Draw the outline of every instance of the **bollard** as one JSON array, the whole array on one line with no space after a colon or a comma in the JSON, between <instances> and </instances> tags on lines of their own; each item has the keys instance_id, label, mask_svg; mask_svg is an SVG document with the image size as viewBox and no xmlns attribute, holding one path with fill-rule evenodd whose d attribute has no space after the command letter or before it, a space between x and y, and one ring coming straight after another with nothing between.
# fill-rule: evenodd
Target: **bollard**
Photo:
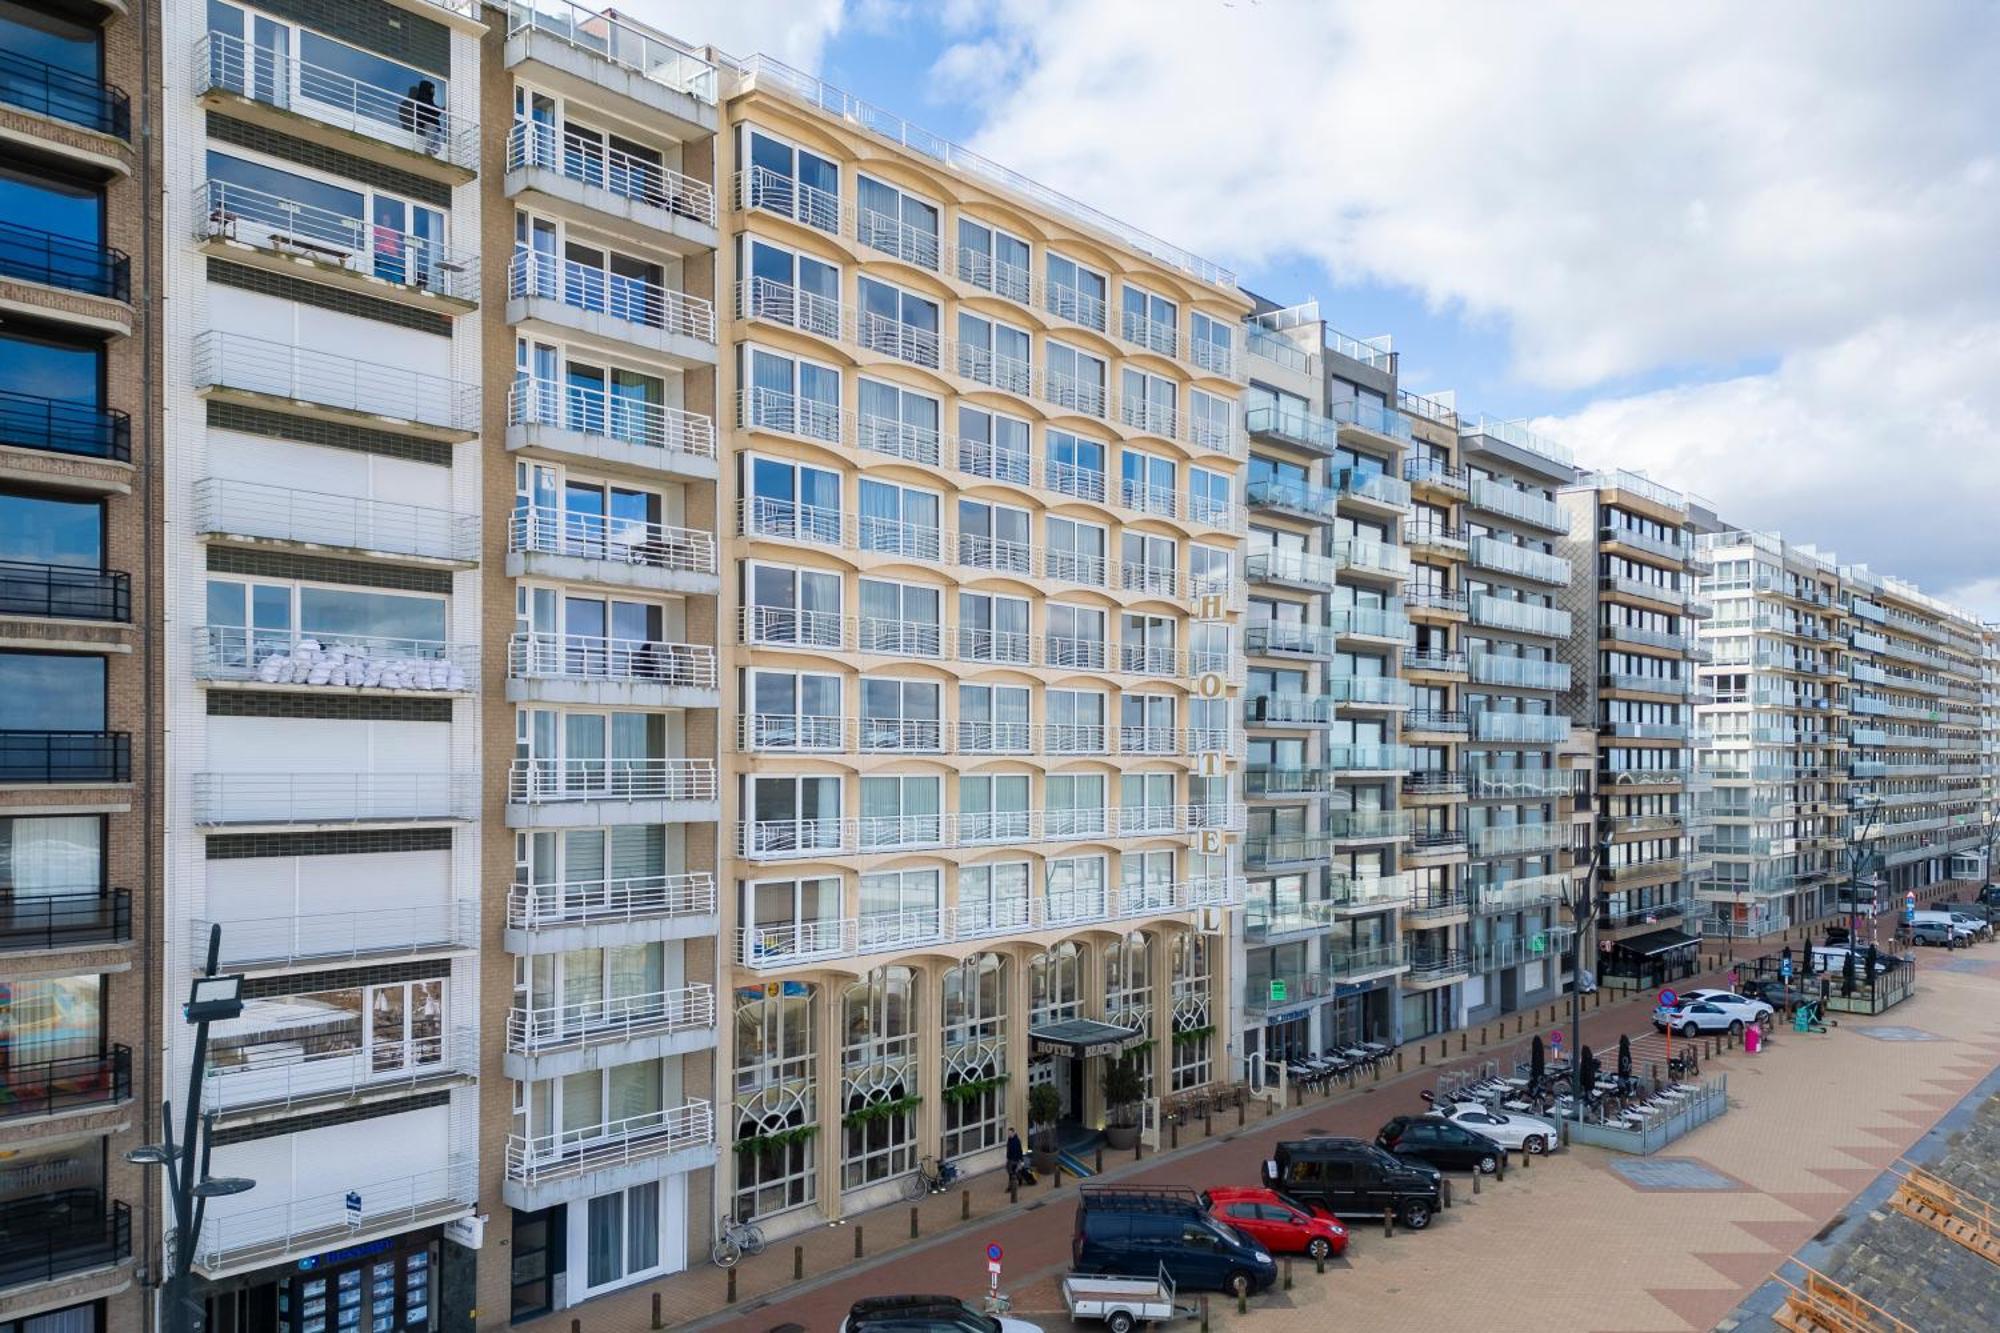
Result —
<instances>
[{"instance_id":1,"label":"bollard","mask_svg":"<svg viewBox=\"0 0 2000 1333\"><path fill-rule=\"evenodd\" d=\"M1460 1032L1461 1046L1461 1054L1465 1053L1467 1049L1468 1035L1464 1032Z\"/></svg>"},{"instance_id":2,"label":"bollard","mask_svg":"<svg viewBox=\"0 0 2000 1333\"><path fill-rule=\"evenodd\" d=\"M571 1322L571 1333L581 1333L581 1323L580 1318L573 1318Z\"/></svg>"},{"instance_id":3,"label":"bollard","mask_svg":"<svg viewBox=\"0 0 2000 1333\"><path fill-rule=\"evenodd\" d=\"M1504 1182L1507 1169L1507 1156L1505 1152L1501 1153L1497 1167L1496 1180Z\"/></svg>"},{"instance_id":4,"label":"bollard","mask_svg":"<svg viewBox=\"0 0 2000 1333\"><path fill-rule=\"evenodd\" d=\"M1134 1144L1134 1161L1138 1161L1143 1160L1144 1144L1142 1139L1135 1139Z\"/></svg>"},{"instance_id":5,"label":"bollard","mask_svg":"<svg viewBox=\"0 0 2000 1333\"><path fill-rule=\"evenodd\" d=\"M1442 1202L1444 1209L1448 1210L1452 1204L1452 1184L1449 1176L1442 1179Z\"/></svg>"},{"instance_id":6,"label":"bollard","mask_svg":"<svg viewBox=\"0 0 2000 1333\"><path fill-rule=\"evenodd\" d=\"M1475 1172L1472 1177L1473 1181L1473 1192L1475 1196L1481 1194L1481 1177L1479 1173Z\"/></svg>"},{"instance_id":7,"label":"bollard","mask_svg":"<svg viewBox=\"0 0 2000 1333\"><path fill-rule=\"evenodd\" d=\"M1404 1066L1403 1057L1399 1050L1396 1054L1396 1068L1399 1075L1403 1070Z\"/></svg>"},{"instance_id":8,"label":"bollard","mask_svg":"<svg viewBox=\"0 0 2000 1333\"><path fill-rule=\"evenodd\" d=\"M1525 1170L1529 1169L1532 1165L1533 1154L1530 1154L1524 1151L1522 1157L1521 1168Z\"/></svg>"},{"instance_id":9,"label":"bollard","mask_svg":"<svg viewBox=\"0 0 2000 1333\"><path fill-rule=\"evenodd\" d=\"M1523 1016L1517 1015L1517 1036L1523 1032L1525 1020Z\"/></svg>"},{"instance_id":10,"label":"bollard","mask_svg":"<svg viewBox=\"0 0 2000 1333\"><path fill-rule=\"evenodd\" d=\"M1419 1047L1420 1062L1420 1066L1427 1065L1427 1045Z\"/></svg>"},{"instance_id":11,"label":"bollard","mask_svg":"<svg viewBox=\"0 0 2000 1333\"><path fill-rule=\"evenodd\" d=\"M1101 1176L1104 1170L1103 1145L1101 1140L1096 1148L1095 1157L1095 1173Z\"/></svg>"},{"instance_id":12,"label":"bollard","mask_svg":"<svg viewBox=\"0 0 2000 1333\"><path fill-rule=\"evenodd\" d=\"M1316 1274L1324 1275L1325 1271L1325 1256L1322 1254L1315 1258Z\"/></svg>"},{"instance_id":13,"label":"bollard","mask_svg":"<svg viewBox=\"0 0 2000 1333\"><path fill-rule=\"evenodd\" d=\"M1209 1298L1205 1293L1200 1298L1201 1333L1210 1333Z\"/></svg>"},{"instance_id":14,"label":"bollard","mask_svg":"<svg viewBox=\"0 0 2000 1333\"><path fill-rule=\"evenodd\" d=\"M854 1235L854 1258L859 1259L864 1258L864 1228L860 1225L856 1225Z\"/></svg>"},{"instance_id":15,"label":"bollard","mask_svg":"<svg viewBox=\"0 0 2000 1333\"><path fill-rule=\"evenodd\" d=\"M651 1308L651 1327L656 1330L664 1327L662 1315L662 1294L656 1291L652 1293Z\"/></svg>"},{"instance_id":16,"label":"bollard","mask_svg":"<svg viewBox=\"0 0 2000 1333\"><path fill-rule=\"evenodd\" d=\"M1263 1102L1266 1112L1266 1118L1268 1119L1275 1114L1275 1103L1267 1099Z\"/></svg>"},{"instance_id":17,"label":"bollard","mask_svg":"<svg viewBox=\"0 0 2000 1333\"><path fill-rule=\"evenodd\" d=\"M1379 1061L1371 1064L1373 1081L1377 1083L1381 1082L1382 1072Z\"/></svg>"},{"instance_id":18,"label":"bollard","mask_svg":"<svg viewBox=\"0 0 2000 1333\"><path fill-rule=\"evenodd\" d=\"M1283 1289L1287 1291L1292 1290L1294 1285L1293 1270L1293 1260L1288 1256L1284 1261L1283 1274Z\"/></svg>"},{"instance_id":19,"label":"bollard","mask_svg":"<svg viewBox=\"0 0 2000 1333\"><path fill-rule=\"evenodd\" d=\"M1205 1112L1204 1117L1204 1137L1212 1137L1212 1112Z\"/></svg>"},{"instance_id":20,"label":"bollard","mask_svg":"<svg viewBox=\"0 0 2000 1333\"><path fill-rule=\"evenodd\" d=\"M726 1292L726 1304L734 1304L737 1300L737 1271L735 1267L727 1269ZM577 1326L581 1321L572 1320L572 1333L576 1333Z\"/></svg>"},{"instance_id":21,"label":"bollard","mask_svg":"<svg viewBox=\"0 0 2000 1333\"><path fill-rule=\"evenodd\" d=\"M795 1245L793 1251L793 1281L801 1281L804 1277L804 1254L802 1245Z\"/></svg>"},{"instance_id":22,"label":"bollard","mask_svg":"<svg viewBox=\"0 0 2000 1333\"><path fill-rule=\"evenodd\" d=\"M913 1239L919 1238L920 1231L919 1208L913 1205L909 1211L909 1236Z\"/></svg>"},{"instance_id":23,"label":"bollard","mask_svg":"<svg viewBox=\"0 0 2000 1333\"><path fill-rule=\"evenodd\" d=\"M1237 1307L1239 1316L1247 1314L1247 1292L1239 1291L1237 1298Z\"/></svg>"},{"instance_id":24,"label":"bollard","mask_svg":"<svg viewBox=\"0 0 2000 1333\"><path fill-rule=\"evenodd\" d=\"M1440 1056L1441 1062L1448 1059L1448 1038L1440 1041Z\"/></svg>"},{"instance_id":25,"label":"bollard","mask_svg":"<svg viewBox=\"0 0 2000 1333\"><path fill-rule=\"evenodd\" d=\"M1566 1148L1570 1145L1571 1139L1570 1121L1564 1120L1559 1123L1560 1142L1562 1147Z\"/></svg>"},{"instance_id":26,"label":"bollard","mask_svg":"<svg viewBox=\"0 0 2000 1333\"><path fill-rule=\"evenodd\" d=\"M1060 1190L1062 1184L1063 1170L1063 1165L1059 1157L1051 1176L1051 1183L1052 1189Z\"/></svg>"},{"instance_id":27,"label":"bollard","mask_svg":"<svg viewBox=\"0 0 2000 1333\"><path fill-rule=\"evenodd\" d=\"M969 1220L971 1211L971 1197L969 1189L963 1189L961 1193L961 1220Z\"/></svg>"},{"instance_id":28,"label":"bollard","mask_svg":"<svg viewBox=\"0 0 2000 1333\"><path fill-rule=\"evenodd\" d=\"M1246 1099L1239 1098L1237 1102L1236 1107L1238 1114L1238 1123L1239 1127L1244 1127L1246 1116Z\"/></svg>"},{"instance_id":29,"label":"bollard","mask_svg":"<svg viewBox=\"0 0 2000 1333\"><path fill-rule=\"evenodd\" d=\"M1008 1189L1010 1204L1018 1204L1018 1179L1010 1177Z\"/></svg>"},{"instance_id":30,"label":"bollard","mask_svg":"<svg viewBox=\"0 0 2000 1333\"><path fill-rule=\"evenodd\" d=\"M1393 1210L1385 1207L1383 1215L1383 1233L1385 1237L1393 1237Z\"/></svg>"},{"instance_id":31,"label":"bollard","mask_svg":"<svg viewBox=\"0 0 2000 1333\"><path fill-rule=\"evenodd\" d=\"M1177 1150L1179 1146L1178 1139L1178 1118L1170 1124L1170 1130L1171 1148Z\"/></svg>"}]
</instances>

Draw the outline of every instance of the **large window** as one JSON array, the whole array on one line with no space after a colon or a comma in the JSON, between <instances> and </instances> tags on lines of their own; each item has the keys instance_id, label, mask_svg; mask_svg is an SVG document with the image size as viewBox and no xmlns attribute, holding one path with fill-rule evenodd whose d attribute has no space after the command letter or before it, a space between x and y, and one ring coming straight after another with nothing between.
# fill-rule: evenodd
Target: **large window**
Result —
<instances>
[{"instance_id":1,"label":"large window","mask_svg":"<svg viewBox=\"0 0 2000 1333\"><path fill-rule=\"evenodd\" d=\"M962 405L959 411L958 467L968 474L1027 485L1033 475L1029 425L1026 421Z\"/></svg>"},{"instance_id":2,"label":"large window","mask_svg":"<svg viewBox=\"0 0 2000 1333\"><path fill-rule=\"evenodd\" d=\"M944 1157L951 1158L1000 1145L1005 1126L1007 962L1001 955L986 953L969 956L961 965L944 972L941 984L941 1017L943 1036Z\"/></svg>"},{"instance_id":3,"label":"large window","mask_svg":"<svg viewBox=\"0 0 2000 1333\"><path fill-rule=\"evenodd\" d=\"M905 1174L915 1166L915 1095L918 1079L916 1059L919 1042L918 990L915 972L905 967L880 968L846 990L842 1008L843 1188L853 1188Z\"/></svg>"},{"instance_id":4,"label":"large window","mask_svg":"<svg viewBox=\"0 0 2000 1333\"><path fill-rule=\"evenodd\" d=\"M1212 1059L1215 1031L1211 1001L1210 939L1196 933L1175 934L1170 945L1173 1038L1171 1043L1172 1085L1175 1091L1203 1086L1213 1079Z\"/></svg>"},{"instance_id":5,"label":"large window","mask_svg":"<svg viewBox=\"0 0 2000 1333\"><path fill-rule=\"evenodd\" d=\"M745 426L833 442L842 442L844 433L841 406L841 378L838 369L749 346L742 351L747 364L744 381L748 386L741 414Z\"/></svg>"},{"instance_id":6,"label":"large window","mask_svg":"<svg viewBox=\"0 0 2000 1333\"><path fill-rule=\"evenodd\" d=\"M866 776L860 779L862 805L859 838L864 850L935 844L943 838L941 793L942 778L928 775Z\"/></svg>"},{"instance_id":7,"label":"large window","mask_svg":"<svg viewBox=\"0 0 2000 1333\"><path fill-rule=\"evenodd\" d=\"M383 1074L438 1065L444 1059L445 985L443 979L423 979L258 997L247 1000L242 1018L216 1025L209 1061L219 1071L330 1061L356 1061L360 1074Z\"/></svg>"},{"instance_id":8,"label":"large window","mask_svg":"<svg viewBox=\"0 0 2000 1333\"><path fill-rule=\"evenodd\" d=\"M862 651L900 656L937 657L942 652L941 592L938 588L863 578L859 584L860 602L859 646Z\"/></svg>"},{"instance_id":9,"label":"large window","mask_svg":"<svg viewBox=\"0 0 2000 1333\"><path fill-rule=\"evenodd\" d=\"M1024 304L1029 300L1032 274L1029 246L1027 242L989 224L961 216L958 229L958 275L961 280Z\"/></svg>"},{"instance_id":10,"label":"large window","mask_svg":"<svg viewBox=\"0 0 2000 1333\"><path fill-rule=\"evenodd\" d=\"M750 162L748 206L775 212L831 234L840 231L839 172L838 163L802 148L798 148L755 128L744 126L749 142L748 158Z\"/></svg>"},{"instance_id":11,"label":"large window","mask_svg":"<svg viewBox=\"0 0 2000 1333\"><path fill-rule=\"evenodd\" d=\"M1030 604L1027 599L967 592L960 593L959 656L964 661L1026 664L1030 659Z\"/></svg>"},{"instance_id":12,"label":"large window","mask_svg":"<svg viewBox=\"0 0 2000 1333\"><path fill-rule=\"evenodd\" d=\"M1026 774L967 774L959 780L959 828L961 841L1021 841L1028 837L1031 829L1030 802L1031 778Z\"/></svg>"},{"instance_id":13,"label":"large window","mask_svg":"<svg viewBox=\"0 0 2000 1333\"><path fill-rule=\"evenodd\" d=\"M1052 312L1101 332L1106 329L1107 282L1105 277L1064 256L1052 252L1047 255L1047 306Z\"/></svg>"},{"instance_id":14,"label":"large window","mask_svg":"<svg viewBox=\"0 0 2000 1333\"><path fill-rule=\"evenodd\" d=\"M15 980L0 988L0 1071L13 1066L99 1055L103 1047L104 978L95 974L79 976Z\"/></svg>"},{"instance_id":15,"label":"large window","mask_svg":"<svg viewBox=\"0 0 2000 1333\"><path fill-rule=\"evenodd\" d=\"M735 1215L744 1220L765 1217L812 1202L816 1195L817 1157L814 1130L817 1125L814 1066L817 1054L816 989L800 981L783 981L771 987L748 987L735 990L734 1092L737 1189Z\"/></svg>"},{"instance_id":16,"label":"large window","mask_svg":"<svg viewBox=\"0 0 2000 1333\"><path fill-rule=\"evenodd\" d=\"M841 846L841 778L834 776L781 777L754 776L749 778L751 823L746 833L747 851L752 854L837 849Z\"/></svg>"},{"instance_id":17,"label":"large window","mask_svg":"<svg viewBox=\"0 0 2000 1333\"><path fill-rule=\"evenodd\" d=\"M958 873L957 920L959 936L1025 929L1030 920L1030 884L1029 865L1025 860L963 866Z\"/></svg>"},{"instance_id":18,"label":"large window","mask_svg":"<svg viewBox=\"0 0 2000 1333\"><path fill-rule=\"evenodd\" d=\"M104 886L103 817L96 815L0 817L0 895L9 905L44 897L99 893Z\"/></svg>"},{"instance_id":19,"label":"large window","mask_svg":"<svg viewBox=\"0 0 2000 1333\"><path fill-rule=\"evenodd\" d=\"M911 264L934 271L939 268L939 229L940 211L937 205L864 175L857 176L857 235L860 242Z\"/></svg>"},{"instance_id":20,"label":"large window","mask_svg":"<svg viewBox=\"0 0 2000 1333\"><path fill-rule=\"evenodd\" d=\"M661 1184L655 1180L589 1199L587 1214L587 1289L593 1291L634 1280L664 1266L661 1250Z\"/></svg>"},{"instance_id":21,"label":"large window","mask_svg":"<svg viewBox=\"0 0 2000 1333\"><path fill-rule=\"evenodd\" d=\"M102 732L106 730L106 658L93 655L0 651L0 732Z\"/></svg>"},{"instance_id":22,"label":"large window","mask_svg":"<svg viewBox=\"0 0 2000 1333\"><path fill-rule=\"evenodd\" d=\"M862 347L935 370L940 364L940 308L937 302L865 276L858 279L858 310L855 335Z\"/></svg>"}]
</instances>

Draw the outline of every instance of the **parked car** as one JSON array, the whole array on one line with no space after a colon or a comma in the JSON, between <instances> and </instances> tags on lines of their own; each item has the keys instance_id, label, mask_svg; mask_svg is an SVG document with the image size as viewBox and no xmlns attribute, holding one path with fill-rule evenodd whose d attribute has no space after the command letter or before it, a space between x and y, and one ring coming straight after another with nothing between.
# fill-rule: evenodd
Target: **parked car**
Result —
<instances>
[{"instance_id":1,"label":"parked car","mask_svg":"<svg viewBox=\"0 0 2000 1333\"><path fill-rule=\"evenodd\" d=\"M1801 991L1797 984L1788 984L1780 978L1759 978L1742 981L1739 992L1748 998L1764 1002L1776 1009L1783 1008L1800 997Z\"/></svg>"},{"instance_id":2,"label":"parked car","mask_svg":"<svg viewBox=\"0 0 2000 1333\"><path fill-rule=\"evenodd\" d=\"M1986 921L1990 925L2000 921L2000 901L1990 902L1948 900L1934 904L1935 909L1958 913Z\"/></svg>"},{"instance_id":3,"label":"parked car","mask_svg":"<svg viewBox=\"0 0 2000 1333\"><path fill-rule=\"evenodd\" d=\"M1975 896L1975 901L1987 905L2000 906L2000 884L1983 884Z\"/></svg>"},{"instance_id":4,"label":"parked car","mask_svg":"<svg viewBox=\"0 0 2000 1333\"><path fill-rule=\"evenodd\" d=\"M1085 1186L1080 1190L1072 1246L1072 1267L1077 1273L1150 1278L1164 1270L1178 1288L1248 1294L1271 1286L1278 1274L1270 1252L1257 1241L1212 1218L1196 1192L1185 1189L1105 1186Z\"/></svg>"},{"instance_id":5,"label":"parked car","mask_svg":"<svg viewBox=\"0 0 2000 1333\"><path fill-rule=\"evenodd\" d=\"M1910 927L1910 937L1913 944L1938 947L1950 947L1959 933L1949 920L1915 920Z\"/></svg>"},{"instance_id":6,"label":"parked car","mask_svg":"<svg viewBox=\"0 0 2000 1333\"><path fill-rule=\"evenodd\" d=\"M1682 1001L1675 1008L1657 1007L1652 1014L1652 1023L1657 1031L1673 1033L1684 1037L1725 1032L1741 1022L1716 1005L1702 1001Z\"/></svg>"},{"instance_id":7,"label":"parked car","mask_svg":"<svg viewBox=\"0 0 2000 1333\"><path fill-rule=\"evenodd\" d=\"M1418 1160L1440 1169L1464 1169L1486 1174L1495 1174L1507 1151L1491 1138L1430 1115L1394 1117L1381 1128L1376 1139L1377 1146L1400 1157Z\"/></svg>"},{"instance_id":8,"label":"parked car","mask_svg":"<svg viewBox=\"0 0 2000 1333\"><path fill-rule=\"evenodd\" d=\"M1265 1184L1308 1206L1323 1208L1334 1215L1378 1218L1391 1208L1409 1230L1425 1229L1442 1206L1442 1173L1434 1167L1401 1158L1359 1139L1331 1137L1281 1142L1264 1165Z\"/></svg>"},{"instance_id":9,"label":"parked car","mask_svg":"<svg viewBox=\"0 0 2000 1333\"><path fill-rule=\"evenodd\" d=\"M1843 972L1850 949L1844 946L1814 946L1812 950L1814 972L1823 976L1837 976ZM1883 951L1878 950L1875 971L1878 975L1887 971L1898 959ZM1866 949L1856 952L1857 972L1865 966Z\"/></svg>"},{"instance_id":10,"label":"parked car","mask_svg":"<svg viewBox=\"0 0 2000 1333\"><path fill-rule=\"evenodd\" d=\"M1954 923L1969 930L1975 938L1983 939L1991 938L1993 931L1992 923L1985 915L1958 908L1951 908L1949 914Z\"/></svg>"},{"instance_id":11,"label":"parked car","mask_svg":"<svg viewBox=\"0 0 2000 1333\"><path fill-rule=\"evenodd\" d=\"M854 1303L840 1325L840 1333L940 1333L1040 1333L1039 1326L1020 1319L985 1314L959 1298L941 1295L891 1295L862 1298Z\"/></svg>"},{"instance_id":12,"label":"parked car","mask_svg":"<svg viewBox=\"0 0 2000 1333\"><path fill-rule=\"evenodd\" d=\"M1256 1241L1275 1254L1303 1254L1313 1258L1337 1257L1344 1253L1348 1239L1346 1228L1334 1219L1296 1205L1272 1189L1246 1187L1220 1187L1204 1192L1211 1216Z\"/></svg>"},{"instance_id":13,"label":"parked car","mask_svg":"<svg viewBox=\"0 0 2000 1333\"><path fill-rule=\"evenodd\" d=\"M1736 1020L1744 1024L1767 1021L1772 1018L1775 1007L1763 999L1721 989L1698 988L1681 995L1682 1002L1702 1002L1716 1006ZM1731 1031L1738 1030L1732 1024Z\"/></svg>"},{"instance_id":14,"label":"parked car","mask_svg":"<svg viewBox=\"0 0 2000 1333\"><path fill-rule=\"evenodd\" d=\"M1470 1104L1456 1104L1451 1106L1434 1108L1428 1114L1490 1139L1505 1149L1522 1151L1534 1155L1543 1154L1560 1141L1555 1125L1532 1117L1493 1110Z\"/></svg>"}]
</instances>

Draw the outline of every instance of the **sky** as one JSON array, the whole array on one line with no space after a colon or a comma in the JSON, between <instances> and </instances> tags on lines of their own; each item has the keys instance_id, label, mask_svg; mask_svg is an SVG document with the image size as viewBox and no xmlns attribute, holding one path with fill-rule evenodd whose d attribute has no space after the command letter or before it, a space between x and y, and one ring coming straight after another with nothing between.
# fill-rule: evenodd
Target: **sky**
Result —
<instances>
[{"instance_id":1,"label":"sky","mask_svg":"<svg viewBox=\"0 0 2000 1333\"><path fill-rule=\"evenodd\" d=\"M1236 272L1243 285L1285 305L1316 298L1331 326L1354 336L1392 335L1406 389L1455 391L1461 412L1527 419L1593 466L1621 466L1712 499L1726 522L1812 544L2000 620L2000 6L1980 0L1619 6L1577 2L1353 4L1338 0L628 0L621 8L687 40L775 56Z\"/></svg>"}]
</instances>

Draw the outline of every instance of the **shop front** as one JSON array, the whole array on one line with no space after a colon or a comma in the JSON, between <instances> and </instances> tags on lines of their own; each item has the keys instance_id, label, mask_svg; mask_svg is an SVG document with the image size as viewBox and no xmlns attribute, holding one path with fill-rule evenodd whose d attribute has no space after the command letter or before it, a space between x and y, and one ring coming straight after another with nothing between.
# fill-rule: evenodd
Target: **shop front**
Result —
<instances>
[{"instance_id":1,"label":"shop front","mask_svg":"<svg viewBox=\"0 0 2000 1333\"><path fill-rule=\"evenodd\" d=\"M1096 1086L1099 1059L1117 1057L1148 1040L1147 1034L1137 1029L1089 1019L1078 1018L1037 1024L1030 1031L1031 1085L1047 1081L1057 1089L1061 1107L1058 1124L1059 1137L1065 1146L1094 1137L1089 1090Z\"/></svg>"},{"instance_id":2,"label":"shop front","mask_svg":"<svg viewBox=\"0 0 2000 1333\"><path fill-rule=\"evenodd\" d=\"M1692 977L1698 969L1699 939L1674 929L1661 929L1602 943L1603 970L1607 977L1628 980L1641 987L1663 986L1673 981Z\"/></svg>"},{"instance_id":3,"label":"shop front","mask_svg":"<svg viewBox=\"0 0 2000 1333\"><path fill-rule=\"evenodd\" d=\"M289 1265L208 1283L205 1292L210 1333L429 1333L439 1327L440 1313L436 1297L442 1228L435 1227L302 1257Z\"/></svg>"}]
</instances>

